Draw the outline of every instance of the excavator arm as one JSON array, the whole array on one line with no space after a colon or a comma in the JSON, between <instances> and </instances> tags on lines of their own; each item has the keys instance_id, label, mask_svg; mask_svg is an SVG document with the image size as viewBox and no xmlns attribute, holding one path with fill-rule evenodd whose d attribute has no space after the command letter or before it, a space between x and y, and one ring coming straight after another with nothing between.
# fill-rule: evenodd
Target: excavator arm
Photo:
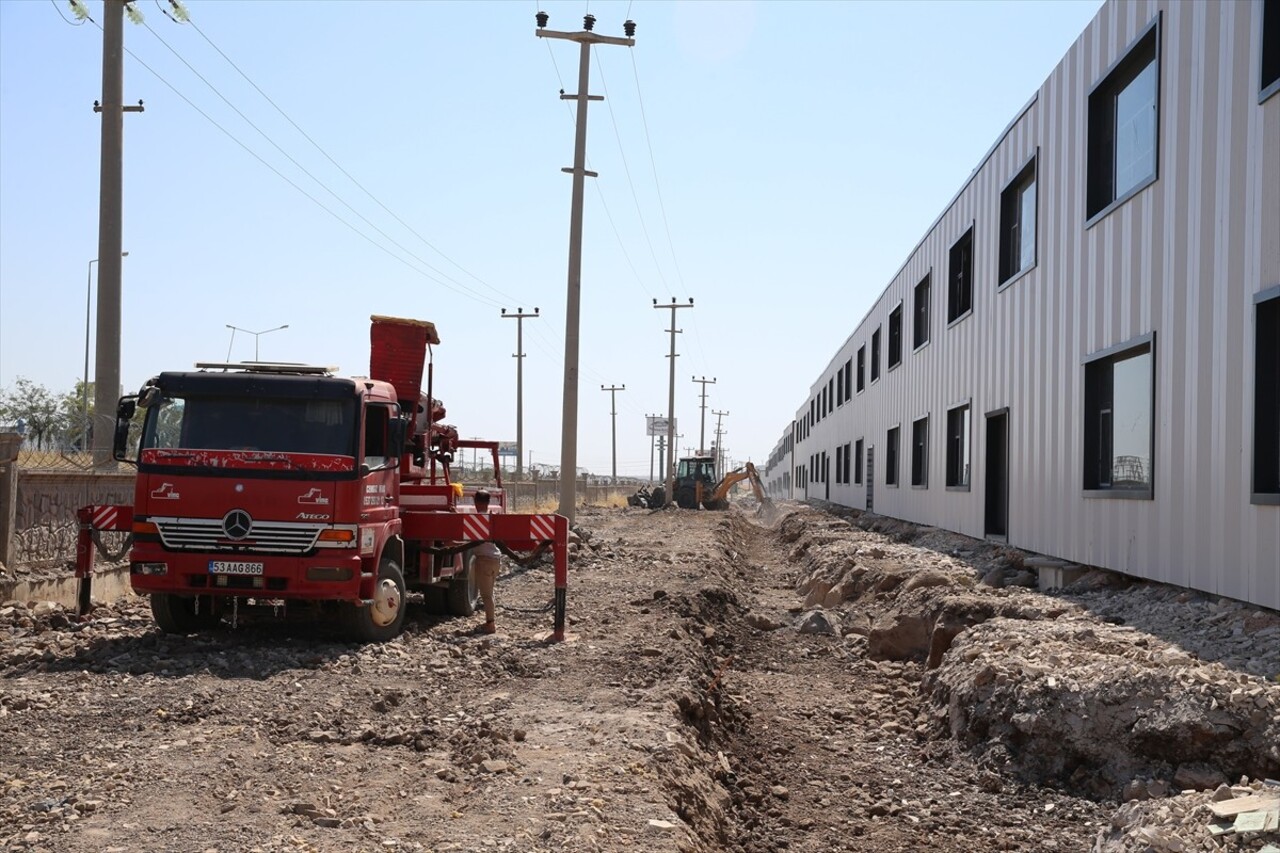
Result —
<instances>
[{"instance_id":1,"label":"excavator arm","mask_svg":"<svg viewBox=\"0 0 1280 853\"><path fill-rule=\"evenodd\" d=\"M708 509L718 510L728 508L728 496L733 486L744 480L750 480L754 496L763 504L765 500L763 487L755 467L751 462L747 462L744 467L728 473L717 486L711 496L703 501L703 505Z\"/></svg>"}]
</instances>

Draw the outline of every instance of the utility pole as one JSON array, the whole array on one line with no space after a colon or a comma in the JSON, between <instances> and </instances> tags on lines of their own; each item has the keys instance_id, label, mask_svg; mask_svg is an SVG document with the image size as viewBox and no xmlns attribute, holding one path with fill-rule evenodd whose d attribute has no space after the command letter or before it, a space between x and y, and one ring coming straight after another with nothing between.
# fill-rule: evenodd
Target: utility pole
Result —
<instances>
[{"instance_id":1,"label":"utility pole","mask_svg":"<svg viewBox=\"0 0 1280 853\"><path fill-rule=\"evenodd\" d=\"M666 437L659 435L657 438L658 468L665 472L664 461L664 453ZM666 498L671 501L671 496L669 493Z\"/></svg>"},{"instance_id":2,"label":"utility pole","mask_svg":"<svg viewBox=\"0 0 1280 853\"><path fill-rule=\"evenodd\" d=\"M708 381L704 375L702 378L692 377L692 382L702 384L701 399L701 415L700 436L698 454L705 455L705 427L706 405L707 394L706 389L706 384L715 384L716 380L714 377Z\"/></svg>"},{"instance_id":3,"label":"utility pole","mask_svg":"<svg viewBox=\"0 0 1280 853\"><path fill-rule=\"evenodd\" d=\"M651 418L654 416L646 414L646 430L651 440L651 454L650 465L649 486L653 486L654 476L655 440L654 434L650 428Z\"/></svg>"},{"instance_id":4,"label":"utility pole","mask_svg":"<svg viewBox=\"0 0 1280 853\"><path fill-rule=\"evenodd\" d=\"M544 30L550 16L540 10L536 15L538 37L563 39L578 42L580 49L578 92L573 95L560 94L561 100L577 100L574 167L562 170L573 175L572 191L567 292L561 456L561 491L559 513L573 523L576 512L576 461L579 343L584 177L598 175L585 169L585 155L588 103L592 100L603 100L603 96L589 96L589 66L592 46L596 44L634 46L635 23L629 20L624 23L625 39L594 34L595 16L588 14L584 16L582 32L567 32Z\"/></svg>"},{"instance_id":5,"label":"utility pole","mask_svg":"<svg viewBox=\"0 0 1280 853\"><path fill-rule=\"evenodd\" d=\"M121 382L120 356L121 336L123 116L125 112L142 112L143 104L123 106L123 22L126 4L123 0L104 0L103 22L102 97L93 108L103 116L101 124L98 293L95 374L95 410L101 427L93 431L93 462L96 467L114 467L112 456L114 429L102 427L102 420L113 424Z\"/></svg>"},{"instance_id":6,"label":"utility pole","mask_svg":"<svg viewBox=\"0 0 1280 853\"><path fill-rule=\"evenodd\" d=\"M716 471L723 474L723 462L722 441L723 431L721 427L722 418L730 414L728 411L719 411L713 410L711 413L717 417L716 430Z\"/></svg>"},{"instance_id":7,"label":"utility pole","mask_svg":"<svg viewBox=\"0 0 1280 853\"><path fill-rule=\"evenodd\" d=\"M656 299L653 299L653 308L664 310L671 309L671 328L667 330L670 334L670 352L668 356L670 361L667 447L671 450L664 473L665 484L668 497L673 497L675 470L674 460L675 440L675 359L678 355L675 351L675 335L683 331L676 328L676 309L694 307L694 299L690 297L687 305L677 304L673 296L669 304L659 305Z\"/></svg>"},{"instance_id":8,"label":"utility pole","mask_svg":"<svg viewBox=\"0 0 1280 853\"><path fill-rule=\"evenodd\" d=\"M517 353L512 356L517 359L516 439L517 446L515 479L518 483L522 478L523 439L522 398L522 365L525 355L522 342L522 331L523 319L530 318L536 318L540 316L540 309L536 306L533 314L526 314L521 306L516 313L508 314L506 308L501 309L503 318L517 319Z\"/></svg>"},{"instance_id":9,"label":"utility pole","mask_svg":"<svg viewBox=\"0 0 1280 853\"><path fill-rule=\"evenodd\" d=\"M612 439L612 484L617 486L616 449L616 392L620 390L625 390L625 383L621 386L611 386L607 387L602 384L600 390L611 392Z\"/></svg>"}]
</instances>

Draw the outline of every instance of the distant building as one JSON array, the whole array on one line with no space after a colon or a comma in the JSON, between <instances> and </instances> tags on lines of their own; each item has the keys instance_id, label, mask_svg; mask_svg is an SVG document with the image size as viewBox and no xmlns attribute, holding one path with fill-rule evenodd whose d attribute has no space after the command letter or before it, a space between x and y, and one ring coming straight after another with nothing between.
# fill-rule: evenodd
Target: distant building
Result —
<instances>
[{"instance_id":1,"label":"distant building","mask_svg":"<svg viewBox=\"0 0 1280 853\"><path fill-rule=\"evenodd\" d=\"M774 495L825 500L1280 609L1280 0L1187 3L1164 0L1112 1L1104 7L1000 138L821 373L770 456L765 480Z\"/></svg>"}]
</instances>

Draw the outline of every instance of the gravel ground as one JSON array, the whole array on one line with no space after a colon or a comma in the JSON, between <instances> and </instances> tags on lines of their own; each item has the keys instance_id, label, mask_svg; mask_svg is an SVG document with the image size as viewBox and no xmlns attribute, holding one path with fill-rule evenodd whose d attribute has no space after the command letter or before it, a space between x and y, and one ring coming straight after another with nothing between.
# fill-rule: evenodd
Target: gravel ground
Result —
<instances>
[{"instance_id":1,"label":"gravel ground","mask_svg":"<svg viewBox=\"0 0 1280 853\"><path fill-rule=\"evenodd\" d=\"M499 634L477 635L472 621L431 617L411 609L404 636L381 646L353 647L315 623L261 618L201 636L165 637L137 599L98 609L84 622L51 605L0 605L0 849L28 851L623 851L1123 851L1260 850L1280 834L1261 832L1210 843L1208 802L1270 790L1260 779L1280 776L1280 617L1231 602L1098 576L1060 594L1031 591L1016 551L894 522L786 506L788 515L769 529L739 508L726 513L587 509L578 517L587 537L571 568L568 641L548 645L552 578L545 568L508 575L499 585Z\"/></svg>"}]
</instances>

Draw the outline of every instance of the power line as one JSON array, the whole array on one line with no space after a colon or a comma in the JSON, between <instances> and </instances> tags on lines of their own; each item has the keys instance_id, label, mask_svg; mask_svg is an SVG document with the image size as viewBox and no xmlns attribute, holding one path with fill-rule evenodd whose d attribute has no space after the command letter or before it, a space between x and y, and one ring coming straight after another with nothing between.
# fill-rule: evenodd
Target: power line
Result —
<instances>
[{"instance_id":1,"label":"power line","mask_svg":"<svg viewBox=\"0 0 1280 853\"><path fill-rule=\"evenodd\" d=\"M673 265L675 266L682 290L686 289L678 261L675 252L658 176L642 95L638 75L638 67L633 52L631 56L639 106L651 163L658 198L671 253Z\"/></svg>"},{"instance_id":2,"label":"power line","mask_svg":"<svg viewBox=\"0 0 1280 853\"><path fill-rule=\"evenodd\" d=\"M603 72L602 64L598 63L597 70L605 96L605 101L609 111L625 172L635 204L642 231L654 262L656 271L663 287L667 289L667 282L662 273L644 218L629 167L615 115L612 106Z\"/></svg>"},{"instance_id":3,"label":"power line","mask_svg":"<svg viewBox=\"0 0 1280 853\"><path fill-rule=\"evenodd\" d=\"M600 185L602 181L598 178L593 182L596 189L606 216L625 260L637 282L645 292L650 299L654 298L653 294L645 284L629 254L612 215ZM546 41L547 48L562 94L564 90L564 81L557 64L549 41ZM570 102L566 100L565 104L570 120L574 121L575 117ZM586 161L588 168L593 168L589 156Z\"/></svg>"},{"instance_id":4,"label":"power line","mask_svg":"<svg viewBox=\"0 0 1280 853\"><path fill-rule=\"evenodd\" d=\"M467 295L414 266L409 262L373 239L329 208L245 144L198 106L159 73L125 46L125 51L129 56L211 124L262 164L336 220L380 250L418 274L464 296ZM100 30L101 26L94 22Z\"/></svg>"},{"instance_id":5,"label":"power line","mask_svg":"<svg viewBox=\"0 0 1280 853\"><path fill-rule=\"evenodd\" d=\"M393 219L431 249L460 271L495 293L512 301L518 302L523 301L512 296L491 285L462 266L432 243L387 206L343 167L238 66L189 16L186 22L251 86L292 126L322 155L350 181Z\"/></svg>"},{"instance_id":6,"label":"power line","mask_svg":"<svg viewBox=\"0 0 1280 853\"><path fill-rule=\"evenodd\" d=\"M231 109L280 153L303 173L390 243L416 261L474 296L477 300L495 307L500 307L499 303L457 281L432 265L408 249L389 235L356 209L321 180L308 170L238 108L158 33L144 22L144 26L176 57Z\"/></svg>"}]
</instances>

